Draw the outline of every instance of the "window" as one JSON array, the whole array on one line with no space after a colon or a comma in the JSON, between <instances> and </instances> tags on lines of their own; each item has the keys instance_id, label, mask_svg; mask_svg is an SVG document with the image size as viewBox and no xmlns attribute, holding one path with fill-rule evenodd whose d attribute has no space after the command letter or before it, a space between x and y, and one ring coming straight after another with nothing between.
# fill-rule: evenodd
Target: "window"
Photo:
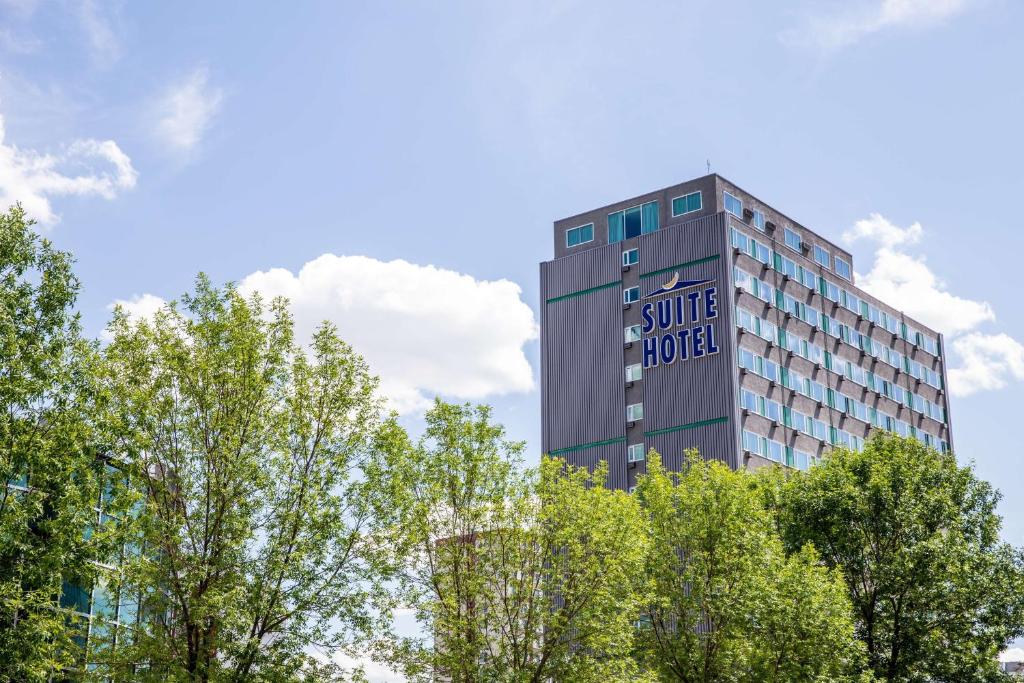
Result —
<instances>
[{"instance_id":1,"label":"window","mask_svg":"<svg viewBox=\"0 0 1024 683\"><path fill-rule=\"evenodd\" d=\"M786 245L797 252L801 251L802 240L799 234L789 228L784 228L784 240Z\"/></svg>"},{"instance_id":2,"label":"window","mask_svg":"<svg viewBox=\"0 0 1024 683\"><path fill-rule=\"evenodd\" d=\"M625 382L631 382L642 380L642 364L633 364L625 367Z\"/></svg>"},{"instance_id":3,"label":"window","mask_svg":"<svg viewBox=\"0 0 1024 683\"><path fill-rule=\"evenodd\" d=\"M642 329L641 325L632 325L624 328L624 342L629 343L641 340L642 334Z\"/></svg>"},{"instance_id":4,"label":"window","mask_svg":"<svg viewBox=\"0 0 1024 683\"><path fill-rule=\"evenodd\" d=\"M623 289L623 304L629 304L639 300L640 296L640 290L638 286Z\"/></svg>"},{"instance_id":5,"label":"window","mask_svg":"<svg viewBox=\"0 0 1024 683\"><path fill-rule=\"evenodd\" d=\"M755 209L752 213L753 213L752 223L754 227L763 232L765 231L765 217L763 213Z\"/></svg>"},{"instance_id":6,"label":"window","mask_svg":"<svg viewBox=\"0 0 1024 683\"><path fill-rule=\"evenodd\" d=\"M614 243L643 234L659 230L659 217L658 202L654 201L620 211L608 214L608 243Z\"/></svg>"},{"instance_id":7,"label":"window","mask_svg":"<svg viewBox=\"0 0 1024 683\"><path fill-rule=\"evenodd\" d=\"M635 248L624 251L622 254L622 266L629 266L637 264L639 260L638 249Z\"/></svg>"},{"instance_id":8,"label":"window","mask_svg":"<svg viewBox=\"0 0 1024 683\"><path fill-rule=\"evenodd\" d=\"M825 249L819 246L815 245L814 250L814 260L821 265L827 268L831 268L830 261L830 253Z\"/></svg>"},{"instance_id":9,"label":"window","mask_svg":"<svg viewBox=\"0 0 1024 683\"><path fill-rule=\"evenodd\" d=\"M743 218L743 206L741 200L727 192L724 192L724 205L726 211L739 218Z\"/></svg>"},{"instance_id":10,"label":"window","mask_svg":"<svg viewBox=\"0 0 1024 683\"><path fill-rule=\"evenodd\" d=\"M627 451L627 462L637 462L645 460L644 444L640 443L629 445Z\"/></svg>"},{"instance_id":11,"label":"window","mask_svg":"<svg viewBox=\"0 0 1024 683\"><path fill-rule=\"evenodd\" d=\"M673 217L693 212L698 211L702 208L702 199L700 191L674 198L671 205Z\"/></svg>"},{"instance_id":12,"label":"window","mask_svg":"<svg viewBox=\"0 0 1024 683\"><path fill-rule=\"evenodd\" d=\"M850 263L837 256L835 259L835 272L839 275L847 280L852 281L852 271Z\"/></svg>"},{"instance_id":13,"label":"window","mask_svg":"<svg viewBox=\"0 0 1024 683\"><path fill-rule=\"evenodd\" d=\"M626 407L626 420L631 422L638 421L643 419L643 403L638 403L636 404L631 404Z\"/></svg>"},{"instance_id":14,"label":"window","mask_svg":"<svg viewBox=\"0 0 1024 683\"><path fill-rule=\"evenodd\" d=\"M572 247L593 241L594 225L592 223L566 230L566 247Z\"/></svg>"}]
</instances>

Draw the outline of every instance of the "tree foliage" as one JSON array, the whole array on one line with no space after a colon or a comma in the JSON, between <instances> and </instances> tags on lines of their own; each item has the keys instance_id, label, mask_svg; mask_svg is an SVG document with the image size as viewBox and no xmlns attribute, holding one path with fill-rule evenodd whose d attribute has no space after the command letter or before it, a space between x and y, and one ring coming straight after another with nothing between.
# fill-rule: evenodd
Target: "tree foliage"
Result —
<instances>
[{"instance_id":1,"label":"tree foliage","mask_svg":"<svg viewBox=\"0 0 1024 683\"><path fill-rule=\"evenodd\" d=\"M106 489L105 506L115 515L125 501L115 495L116 471L105 466L96 442L92 417L98 398L94 378L95 346L82 339L78 316L73 309L79 287L69 254L57 250L33 231L20 206L0 215L0 469L0 680L45 681L52 675L80 665L83 652L74 641L84 642L87 622L74 616L67 599L61 601L63 584L81 589L80 595L87 595L100 570L95 561L109 559L118 547L115 526L96 514L102 490Z\"/></svg>"},{"instance_id":2,"label":"tree foliage","mask_svg":"<svg viewBox=\"0 0 1024 683\"><path fill-rule=\"evenodd\" d=\"M412 680L447 680L459 683L490 681L637 681L637 670L630 654L634 622L639 609L639 583L646 544L639 507L625 492L606 489L602 467L592 474L546 458L538 469L524 469L520 456L524 445L507 441L502 428L491 423L489 408L436 403L426 416L427 430L419 442L395 440L386 467L407 497L402 503L396 545L403 557L402 594L427 632L427 638L407 639L396 649L398 659Z\"/></svg>"},{"instance_id":3,"label":"tree foliage","mask_svg":"<svg viewBox=\"0 0 1024 683\"><path fill-rule=\"evenodd\" d=\"M890 681L988 681L997 678L997 654L1024 630L1024 562L1019 551L999 541L1000 518L994 513L999 496L990 485L977 479L970 468L958 466L952 453L942 454L913 440L882 432L870 439L861 453L837 448L820 466L769 488L768 498L778 510L780 528L790 550L813 542L828 565L842 572L855 609L858 636L866 646L870 668L879 679Z\"/></svg>"},{"instance_id":4,"label":"tree foliage","mask_svg":"<svg viewBox=\"0 0 1024 683\"><path fill-rule=\"evenodd\" d=\"M856 675L861 650L854 637L851 610L840 574L822 567L814 548L808 544L787 557L769 516L745 472L734 472L721 462L705 461L695 452L690 453L682 473L666 472L657 453L651 452L647 475L641 478L637 491L649 520L650 535L646 571L651 583L644 613L645 632L637 641L641 658L662 680L689 682L719 681L782 682L846 680Z\"/></svg>"},{"instance_id":5,"label":"tree foliage","mask_svg":"<svg viewBox=\"0 0 1024 683\"><path fill-rule=\"evenodd\" d=\"M120 450L138 455L148 504L142 517L141 554L124 568L123 585L141 594L144 625L118 647L104 672L134 680L234 681L291 680L301 670L325 671L324 664L310 661L312 650L331 654L377 626L386 615L371 609L386 571L373 531L374 482L359 474L372 448L380 420L375 381L364 363L327 323L317 330L307 350L297 347L286 302L277 299L268 306L256 295L246 299L230 286L219 290L200 275L194 293L162 308L152 320L131 320L119 310L110 326L112 340L106 351L105 379L111 396L108 423Z\"/></svg>"}]
</instances>

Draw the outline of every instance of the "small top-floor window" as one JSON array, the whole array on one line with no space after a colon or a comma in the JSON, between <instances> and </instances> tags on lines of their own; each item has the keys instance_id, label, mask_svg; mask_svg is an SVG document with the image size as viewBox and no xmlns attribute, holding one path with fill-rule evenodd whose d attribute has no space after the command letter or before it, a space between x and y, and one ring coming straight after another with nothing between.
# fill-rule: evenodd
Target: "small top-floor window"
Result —
<instances>
[{"instance_id":1,"label":"small top-floor window","mask_svg":"<svg viewBox=\"0 0 1024 683\"><path fill-rule=\"evenodd\" d=\"M835 267L834 269L837 274L846 279L852 281L852 269L850 263L837 256L835 259Z\"/></svg>"},{"instance_id":2,"label":"small top-floor window","mask_svg":"<svg viewBox=\"0 0 1024 683\"><path fill-rule=\"evenodd\" d=\"M608 214L608 243L613 243L659 230L659 210L657 200L640 205Z\"/></svg>"},{"instance_id":3,"label":"small top-floor window","mask_svg":"<svg viewBox=\"0 0 1024 683\"><path fill-rule=\"evenodd\" d=\"M671 205L673 217L693 212L698 211L702 208L702 199L701 192L697 191L689 194L674 198Z\"/></svg>"},{"instance_id":4,"label":"small top-floor window","mask_svg":"<svg viewBox=\"0 0 1024 683\"><path fill-rule=\"evenodd\" d=\"M640 290L638 286L634 286L623 290L623 303L627 304L638 301L640 297Z\"/></svg>"},{"instance_id":5,"label":"small top-floor window","mask_svg":"<svg viewBox=\"0 0 1024 683\"><path fill-rule=\"evenodd\" d=\"M814 260L818 263L827 268L831 268L830 257L830 252L823 248L815 244L814 251Z\"/></svg>"},{"instance_id":6,"label":"small top-floor window","mask_svg":"<svg viewBox=\"0 0 1024 683\"><path fill-rule=\"evenodd\" d=\"M728 192L724 192L724 206L726 211L739 218L743 218L743 208L742 201Z\"/></svg>"},{"instance_id":7,"label":"small top-floor window","mask_svg":"<svg viewBox=\"0 0 1024 683\"><path fill-rule=\"evenodd\" d=\"M762 212L757 210L753 210L752 225L761 232L765 232L765 217Z\"/></svg>"},{"instance_id":8,"label":"small top-floor window","mask_svg":"<svg viewBox=\"0 0 1024 683\"><path fill-rule=\"evenodd\" d=\"M593 241L594 237L594 225L591 223L566 230L566 246L569 248Z\"/></svg>"},{"instance_id":9,"label":"small top-floor window","mask_svg":"<svg viewBox=\"0 0 1024 683\"><path fill-rule=\"evenodd\" d=\"M622 266L628 266L638 264L639 259L638 248L634 248L622 252Z\"/></svg>"},{"instance_id":10,"label":"small top-floor window","mask_svg":"<svg viewBox=\"0 0 1024 683\"><path fill-rule=\"evenodd\" d=\"M784 238L785 244L795 251L799 252L801 251L802 241L799 234L787 227L784 230Z\"/></svg>"}]
</instances>

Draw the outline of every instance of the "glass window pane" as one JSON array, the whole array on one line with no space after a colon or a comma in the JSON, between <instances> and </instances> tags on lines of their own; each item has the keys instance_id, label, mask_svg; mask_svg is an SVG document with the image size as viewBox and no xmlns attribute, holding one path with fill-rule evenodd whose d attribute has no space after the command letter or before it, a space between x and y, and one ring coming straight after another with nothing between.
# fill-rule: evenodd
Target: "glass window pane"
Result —
<instances>
[{"instance_id":1,"label":"glass window pane","mask_svg":"<svg viewBox=\"0 0 1024 683\"><path fill-rule=\"evenodd\" d=\"M609 243L613 243L621 241L624 237L624 213L620 211L608 215L608 239Z\"/></svg>"},{"instance_id":2,"label":"glass window pane","mask_svg":"<svg viewBox=\"0 0 1024 683\"><path fill-rule=\"evenodd\" d=\"M660 225L659 206L657 201L645 203L642 208L642 233L649 233L659 230Z\"/></svg>"},{"instance_id":3,"label":"glass window pane","mask_svg":"<svg viewBox=\"0 0 1024 683\"><path fill-rule=\"evenodd\" d=\"M641 207L637 206L624 211L624 222L625 238L630 238L635 237L641 234L642 222L642 218Z\"/></svg>"}]
</instances>

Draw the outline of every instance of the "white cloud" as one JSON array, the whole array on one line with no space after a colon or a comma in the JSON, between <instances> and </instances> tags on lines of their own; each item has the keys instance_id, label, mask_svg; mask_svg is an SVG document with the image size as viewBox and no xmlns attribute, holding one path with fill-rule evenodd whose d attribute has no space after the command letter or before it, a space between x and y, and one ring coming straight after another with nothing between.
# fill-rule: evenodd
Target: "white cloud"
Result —
<instances>
[{"instance_id":1,"label":"white cloud","mask_svg":"<svg viewBox=\"0 0 1024 683\"><path fill-rule=\"evenodd\" d=\"M914 256L892 249L883 247L877 251L871 271L864 275L857 275L856 282L864 290L943 334L953 335L974 329L983 322L995 321L995 313L989 303L960 297L949 292L944 284L931 270L923 257Z\"/></svg>"},{"instance_id":2,"label":"white cloud","mask_svg":"<svg viewBox=\"0 0 1024 683\"><path fill-rule=\"evenodd\" d=\"M337 325L340 335L365 357L374 372L381 376L382 390L397 410L405 413L425 408L434 394L462 400L478 400L489 396L533 390L533 372L522 347L538 337L538 326L531 308L521 299L521 288L509 280L483 281L454 271L397 260L384 262L367 257L325 254L305 264L297 274L281 268L253 273L240 282L240 291L258 290L268 297L282 295L290 300L299 338L308 338L315 326L326 319Z\"/></svg>"},{"instance_id":3,"label":"white cloud","mask_svg":"<svg viewBox=\"0 0 1024 683\"><path fill-rule=\"evenodd\" d=\"M879 299L947 336L946 347L957 365L948 369L950 393L956 396L968 396L981 391L1001 389L1011 380L1024 380L1024 346L1006 334L988 334L976 331L982 324L996 321L995 311L988 302L969 299L952 294L926 263L924 257L905 253L898 248L918 243L925 231L918 222L902 229L879 214L873 213L868 218L856 222L852 228L842 234L847 244L860 240L874 241L878 246L871 270L865 275L856 275L857 285Z\"/></svg>"},{"instance_id":4,"label":"white cloud","mask_svg":"<svg viewBox=\"0 0 1024 683\"><path fill-rule=\"evenodd\" d=\"M155 315L167 302L162 298L152 294L147 293L140 295L136 295L127 300L121 299L116 300L108 306L108 310L112 310L119 305L131 318L152 319Z\"/></svg>"},{"instance_id":5,"label":"white cloud","mask_svg":"<svg viewBox=\"0 0 1024 683\"><path fill-rule=\"evenodd\" d=\"M27 213L45 226L54 224L60 219L51 206L51 198L58 196L99 196L109 200L115 198L121 191L133 188L137 180L137 173L128 157L113 140L84 139L75 141L59 154L40 153L33 150L24 150L6 142L3 118L0 115L0 208L5 209L16 202L21 202Z\"/></svg>"},{"instance_id":6,"label":"white cloud","mask_svg":"<svg viewBox=\"0 0 1024 683\"><path fill-rule=\"evenodd\" d=\"M958 396L968 396L979 391L994 390L1004 388L1009 380L1024 381L1024 346L1004 333L991 335L977 333L972 333L952 340L952 347L960 360L961 366L949 370L950 388L952 394Z\"/></svg>"},{"instance_id":7,"label":"white cloud","mask_svg":"<svg viewBox=\"0 0 1024 683\"><path fill-rule=\"evenodd\" d=\"M1024 662L1024 650L1018 647L1014 647L1002 652L999 657L999 662Z\"/></svg>"},{"instance_id":8,"label":"white cloud","mask_svg":"<svg viewBox=\"0 0 1024 683\"><path fill-rule=\"evenodd\" d=\"M223 98L223 90L210 85L208 69L200 67L181 80L171 85L161 97L158 106L156 130L161 140L177 152L188 152L193 150L199 143L220 109Z\"/></svg>"},{"instance_id":9,"label":"white cloud","mask_svg":"<svg viewBox=\"0 0 1024 683\"><path fill-rule=\"evenodd\" d=\"M451 270L414 264L401 260L385 262L368 257L325 254L303 265L297 274L282 268L254 272L241 280L238 290L245 295L257 290L267 299L281 295L289 299L298 339L305 344L321 321L328 320L337 326L340 336L368 361L372 372L381 377L381 392L398 412L408 413L426 409L435 394L461 400L480 400L490 396L533 390L534 374L522 347L537 338L539 330L532 310L521 298L521 287L508 280L484 281ZM151 293L113 302L108 309L120 304L130 316L151 318L165 301Z\"/></svg>"},{"instance_id":10,"label":"white cloud","mask_svg":"<svg viewBox=\"0 0 1024 683\"><path fill-rule=\"evenodd\" d=\"M843 232L842 237L848 244L861 239L866 239L875 241L886 247L893 247L905 244L916 244L924 233L921 224L916 222L907 228L901 228L895 225L877 213L871 213L869 218L856 221L853 228Z\"/></svg>"},{"instance_id":11,"label":"white cloud","mask_svg":"<svg viewBox=\"0 0 1024 683\"><path fill-rule=\"evenodd\" d=\"M938 24L978 4L978 0L873 0L869 3L863 2L851 8L847 3L840 10L831 14L810 13L794 28L784 32L780 37L784 43L798 46L811 47L827 51L834 51L854 44L869 35L883 30L906 28L927 28Z\"/></svg>"}]
</instances>

